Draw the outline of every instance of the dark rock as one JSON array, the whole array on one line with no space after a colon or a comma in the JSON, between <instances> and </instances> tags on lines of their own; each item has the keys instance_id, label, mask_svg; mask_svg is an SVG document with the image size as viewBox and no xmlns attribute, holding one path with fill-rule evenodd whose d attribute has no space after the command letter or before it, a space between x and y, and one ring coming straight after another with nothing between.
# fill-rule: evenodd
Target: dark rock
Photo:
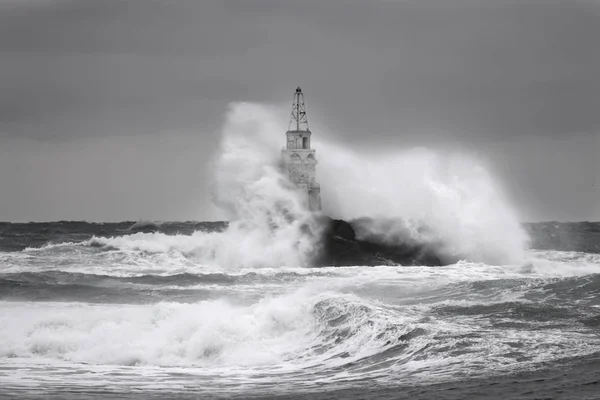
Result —
<instances>
[{"instance_id":1,"label":"dark rock","mask_svg":"<svg viewBox=\"0 0 600 400\"><path fill-rule=\"evenodd\" d=\"M348 222L341 220L337 220L331 219L329 223L330 223L330 227L331 231L330 234L337 238L350 241L356 241L356 235L354 230L352 226Z\"/></svg>"},{"instance_id":2,"label":"dark rock","mask_svg":"<svg viewBox=\"0 0 600 400\"><path fill-rule=\"evenodd\" d=\"M394 243L385 243L381 241L376 241L372 238L357 239L356 231L351 223L341 220L332 219L328 217L322 217L320 221L324 227L321 241L322 247L320 253L314 263L319 266L354 266L399 265L414 265L437 266L450 264L457 261L446 259L438 254L433 247L408 240Z\"/></svg>"}]
</instances>

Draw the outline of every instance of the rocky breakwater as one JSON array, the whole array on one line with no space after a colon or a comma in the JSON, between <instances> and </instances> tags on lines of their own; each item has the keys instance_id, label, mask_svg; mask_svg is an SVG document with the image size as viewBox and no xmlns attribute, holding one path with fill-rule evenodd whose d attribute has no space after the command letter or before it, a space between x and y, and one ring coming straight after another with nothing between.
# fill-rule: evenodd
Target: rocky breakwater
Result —
<instances>
[{"instance_id":1,"label":"rocky breakwater","mask_svg":"<svg viewBox=\"0 0 600 400\"><path fill-rule=\"evenodd\" d=\"M441 254L438 250L442 245L432 242L424 243L414 239L406 230L398 229L398 221L376 221L369 219L360 219L348 222L327 217L322 217L320 221L323 225L322 247L319 254L314 261L316 266L354 266L399 265L408 266L412 265L435 266L447 265L457 261ZM396 229L390 234L392 225ZM376 223L378 229L373 229Z\"/></svg>"}]
</instances>

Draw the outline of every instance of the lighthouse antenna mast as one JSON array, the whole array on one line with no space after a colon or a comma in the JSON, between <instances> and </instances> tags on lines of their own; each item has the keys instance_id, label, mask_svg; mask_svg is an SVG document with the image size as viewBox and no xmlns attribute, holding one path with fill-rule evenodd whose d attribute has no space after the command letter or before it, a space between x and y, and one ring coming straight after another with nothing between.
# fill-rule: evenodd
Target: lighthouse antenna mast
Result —
<instances>
[{"instance_id":1,"label":"lighthouse antenna mast","mask_svg":"<svg viewBox=\"0 0 600 400\"><path fill-rule=\"evenodd\" d=\"M294 96L292 110L288 130L291 130L293 124L295 123L296 131L309 131L308 123L304 101L304 96L302 92L300 87L297 87Z\"/></svg>"}]
</instances>

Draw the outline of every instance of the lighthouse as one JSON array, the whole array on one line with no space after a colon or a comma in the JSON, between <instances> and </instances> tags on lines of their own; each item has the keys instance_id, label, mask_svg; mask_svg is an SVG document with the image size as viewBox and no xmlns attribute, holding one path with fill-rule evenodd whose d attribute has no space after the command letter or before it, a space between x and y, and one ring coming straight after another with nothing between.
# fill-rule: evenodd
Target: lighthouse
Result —
<instances>
[{"instance_id":1,"label":"lighthouse","mask_svg":"<svg viewBox=\"0 0 600 400\"><path fill-rule=\"evenodd\" d=\"M316 166L317 162L315 154L315 150L311 148L311 131L309 130L303 94L299 86L294 93L293 103L290 121L286 135L286 146L282 151L282 159L285 171L291 182L295 184L302 192L307 205L310 211L321 211L321 206L320 187L316 180Z\"/></svg>"}]
</instances>

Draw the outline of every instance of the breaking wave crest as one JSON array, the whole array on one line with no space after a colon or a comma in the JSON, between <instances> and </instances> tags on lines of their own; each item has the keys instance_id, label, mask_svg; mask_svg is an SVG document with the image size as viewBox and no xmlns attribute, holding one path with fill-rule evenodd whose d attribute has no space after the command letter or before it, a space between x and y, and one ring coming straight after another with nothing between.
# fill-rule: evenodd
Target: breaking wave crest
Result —
<instances>
[{"instance_id":1,"label":"breaking wave crest","mask_svg":"<svg viewBox=\"0 0 600 400\"><path fill-rule=\"evenodd\" d=\"M305 288L284 295L264 298L250 305L232 303L225 300L206 300L193 304L161 303L150 305L121 306L47 303L27 310L28 319L19 319L23 303L6 303L0 316L0 325L6 327L0 334L0 357L94 364L187 367L203 369L225 376L253 368L258 372L273 374L285 372L285 379L294 379L304 375L318 375L322 379L329 377L334 380L378 375L383 370L390 379L405 379L408 375L425 378L429 375L442 376L456 372L457 364L472 374L476 366L479 374L492 370L518 366L522 368L545 359L588 352L588 348L578 347L569 334L555 332L551 326L542 329L545 320L528 321L540 325L538 335L524 335L518 339L519 346L500 340L509 328L510 310L516 308L525 309L538 306L519 303L502 303L492 306L508 312L503 330L483 330L463 318L473 312L484 315L486 307L463 302L432 305L392 306L348 294ZM516 323L514 335L520 334ZM552 307L545 305L546 315Z\"/></svg>"},{"instance_id":2,"label":"breaking wave crest","mask_svg":"<svg viewBox=\"0 0 600 400\"><path fill-rule=\"evenodd\" d=\"M151 365L233 366L272 365L282 369L287 364L304 367L318 365L332 358L350 358L355 360L379 351L392 337L387 338L385 332L397 331L401 333L411 329L391 322L370 305L364 304L352 296L325 294L309 296L296 294L263 300L251 306L236 306L223 300L186 304L163 303L147 307L130 306L117 312L109 307L77 306L64 313L60 306L54 312L43 307L38 314L26 321L15 321L4 335L0 349L1 356L24 357L36 357L81 362L126 365L138 364ZM3 312L4 322L19 311L19 304Z\"/></svg>"}]
</instances>

